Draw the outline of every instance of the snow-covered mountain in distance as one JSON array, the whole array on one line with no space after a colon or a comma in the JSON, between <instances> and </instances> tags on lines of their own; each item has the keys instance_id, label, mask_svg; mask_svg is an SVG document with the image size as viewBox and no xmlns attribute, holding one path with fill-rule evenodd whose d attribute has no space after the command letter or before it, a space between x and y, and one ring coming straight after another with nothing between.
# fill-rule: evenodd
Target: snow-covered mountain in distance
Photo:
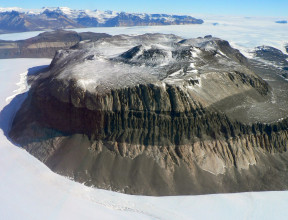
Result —
<instances>
[{"instance_id":1,"label":"snow-covered mountain in distance","mask_svg":"<svg viewBox=\"0 0 288 220\"><path fill-rule=\"evenodd\" d=\"M107 11L96 10L98 9L92 10L77 10L71 9L67 7L44 7L40 9L25 9L16 7L13 7L9 8L0 8L0 13L16 11L16 12L23 13L29 15L38 15L42 14L46 11L51 11L59 13L64 15L71 19L75 19L80 18L86 16L92 17L97 19L99 23L103 23L108 19L116 17L119 13L119 12L112 11L106 10Z\"/></svg>"},{"instance_id":2,"label":"snow-covered mountain in distance","mask_svg":"<svg viewBox=\"0 0 288 220\"><path fill-rule=\"evenodd\" d=\"M50 29L68 28L91 27L107 27L130 26L142 26L165 25L199 24L203 24L203 20L186 15L151 14L141 13L131 13L110 11L90 10L76 10L65 7L44 7L41 9L25 9L14 7L10 8L0 8L0 33L13 32L32 31Z\"/></svg>"}]
</instances>

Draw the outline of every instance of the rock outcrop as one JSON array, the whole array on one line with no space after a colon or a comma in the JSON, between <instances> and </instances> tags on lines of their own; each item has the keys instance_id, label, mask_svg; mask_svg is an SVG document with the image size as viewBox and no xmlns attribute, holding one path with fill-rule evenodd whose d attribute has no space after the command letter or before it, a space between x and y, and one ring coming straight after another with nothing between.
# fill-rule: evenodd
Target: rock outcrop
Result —
<instances>
[{"instance_id":1,"label":"rock outcrop","mask_svg":"<svg viewBox=\"0 0 288 220\"><path fill-rule=\"evenodd\" d=\"M73 46L77 44L81 41L95 41L101 38L110 37L108 34L88 32L79 33L72 31L59 30L55 31L47 32L42 33L35 37L26 40L12 41L8 41L0 40L0 59L17 58L53 58L57 50L64 49L68 49Z\"/></svg>"},{"instance_id":2,"label":"rock outcrop","mask_svg":"<svg viewBox=\"0 0 288 220\"><path fill-rule=\"evenodd\" d=\"M230 47L229 43L220 39L211 37L185 40L173 35L146 34L139 36L119 35L89 43L81 42L69 50L58 51L53 60L48 71L41 73L34 78L28 97L15 117L9 137L56 172L88 185L133 194L159 195L197 194L269 190L283 190L288 188L287 160L288 134L288 119L269 124L253 121L247 116L238 121L227 117L225 112L247 103L243 97L259 102L266 102L270 97L270 86L253 72L249 62L240 52ZM235 96L240 97L239 103L226 101ZM227 105L220 110L216 106L221 102ZM250 119L250 123L242 123Z\"/></svg>"},{"instance_id":3,"label":"rock outcrop","mask_svg":"<svg viewBox=\"0 0 288 220\"><path fill-rule=\"evenodd\" d=\"M285 78L288 79L288 55L284 53L280 50L269 46L258 46L260 47L256 47L254 51L254 57L265 64L271 65L275 66L280 69L279 74Z\"/></svg>"}]
</instances>

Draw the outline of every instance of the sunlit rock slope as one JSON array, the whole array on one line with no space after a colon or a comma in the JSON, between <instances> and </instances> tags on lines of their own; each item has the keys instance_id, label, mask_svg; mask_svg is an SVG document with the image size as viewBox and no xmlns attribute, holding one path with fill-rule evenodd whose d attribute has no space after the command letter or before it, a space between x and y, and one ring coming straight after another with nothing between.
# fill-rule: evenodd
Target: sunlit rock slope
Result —
<instances>
[{"instance_id":1,"label":"sunlit rock slope","mask_svg":"<svg viewBox=\"0 0 288 220\"><path fill-rule=\"evenodd\" d=\"M132 194L159 195L195 194L268 190L283 190L288 188L287 159L288 135L288 119L267 122L265 117L251 118L248 113L230 114L241 106L250 106L269 102L273 94L269 85L255 73L255 66L237 50L233 49L228 42L211 36L194 39L183 39L175 35L153 34L137 36L120 35L93 41L83 41L67 50L61 50L57 52L48 70L30 78L31 86L28 97L15 117L10 134L10 138L44 163L54 171L89 185Z\"/></svg>"}]
</instances>

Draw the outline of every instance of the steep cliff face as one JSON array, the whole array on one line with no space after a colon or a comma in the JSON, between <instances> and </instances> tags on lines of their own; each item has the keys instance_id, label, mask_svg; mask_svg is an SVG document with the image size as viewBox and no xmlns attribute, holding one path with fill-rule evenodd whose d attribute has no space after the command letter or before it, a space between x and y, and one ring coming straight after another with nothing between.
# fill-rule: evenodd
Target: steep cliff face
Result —
<instances>
[{"instance_id":1,"label":"steep cliff face","mask_svg":"<svg viewBox=\"0 0 288 220\"><path fill-rule=\"evenodd\" d=\"M288 123L287 119L272 124L254 123L248 125L231 119L215 108L216 104L232 96L247 97L256 101L266 101L269 97L269 86L250 69L248 60L226 42L215 38L208 38L184 40L174 35L148 35L128 36L122 35L100 40L89 44L80 43L71 50L58 51L48 71L38 75L32 84L28 97L15 117L9 136L16 142L20 144L29 152L49 166L54 171L89 185L135 194L156 195L196 194L244 191L288 189L287 172ZM225 109L238 107L234 104Z\"/></svg>"}]
</instances>

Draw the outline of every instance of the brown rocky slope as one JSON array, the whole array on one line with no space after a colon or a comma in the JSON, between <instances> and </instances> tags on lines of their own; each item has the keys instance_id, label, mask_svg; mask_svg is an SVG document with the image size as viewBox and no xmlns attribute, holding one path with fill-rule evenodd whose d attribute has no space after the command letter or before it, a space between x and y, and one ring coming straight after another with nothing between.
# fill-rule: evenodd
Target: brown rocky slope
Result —
<instances>
[{"instance_id":1,"label":"brown rocky slope","mask_svg":"<svg viewBox=\"0 0 288 220\"><path fill-rule=\"evenodd\" d=\"M268 101L270 95L269 86L249 68L249 61L226 42L216 38L208 38L184 40L174 35L148 34L139 36L130 36L120 35L90 43L81 43L72 49L58 52L52 62L48 71L38 75L32 84L28 97L15 117L9 137L56 172L93 186L133 194L158 195L200 194L268 190L283 190L288 188L287 160L288 134L288 119L272 123L255 122L246 124L227 117L224 112L238 107L233 103L221 112L213 107L217 103L234 96L248 97L256 102Z\"/></svg>"}]
</instances>

